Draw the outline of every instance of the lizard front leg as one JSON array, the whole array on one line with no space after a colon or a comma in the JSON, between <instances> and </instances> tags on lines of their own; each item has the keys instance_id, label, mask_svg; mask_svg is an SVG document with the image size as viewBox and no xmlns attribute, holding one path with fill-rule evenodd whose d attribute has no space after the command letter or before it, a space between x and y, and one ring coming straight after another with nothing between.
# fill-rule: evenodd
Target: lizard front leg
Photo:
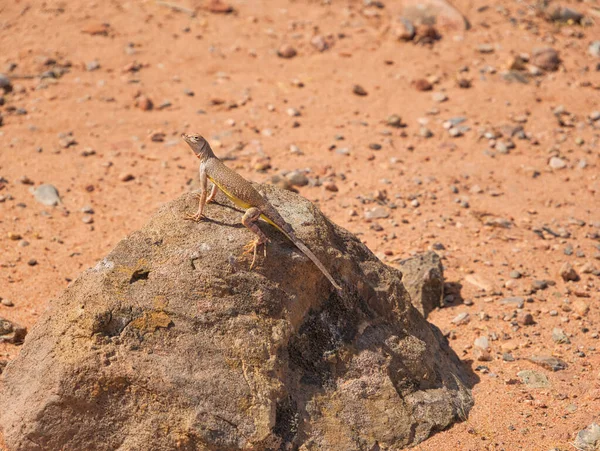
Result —
<instances>
[{"instance_id":1,"label":"lizard front leg","mask_svg":"<svg viewBox=\"0 0 600 451\"><path fill-rule=\"evenodd\" d=\"M187 213L185 214L184 218L190 220L197 222L203 217L203 212L207 199L207 176L205 168L203 164L201 164L200 169L200 181L201 189L200 193L195 195L199 200L199 206L197 211L194 215ZM211 196L214 197L213 192L211 192Z\"/></svg>"},{"instance_id":2,"label":"lizard front leg","mask_svg":"<svg viewBox=\"0 0 600 451\"><path fill-rule=\"evenodd\" d=\"M250 207L245 213L242 218L242 224L255 234L257 238L246 245L245 249L245 253L253 252L253 257L250 269L253 267L256 259L257 249L261 244L264 244L264 254L266 258L266 245L269 241L267 237L258 226L257 223L262 213L257 207Z\"/></svg>"},{"instance_id":3,"label":"lizard front leg","mask_svg":"<svg viewBox=\"0 0 600 451\"><path fill-rule=\"evenodd\" d=\"M213 181L213 185L210 194L206 200L206 203L209 203L213 201L216 195L218 188L217 186Z\"/></svg>"}]
</instances>

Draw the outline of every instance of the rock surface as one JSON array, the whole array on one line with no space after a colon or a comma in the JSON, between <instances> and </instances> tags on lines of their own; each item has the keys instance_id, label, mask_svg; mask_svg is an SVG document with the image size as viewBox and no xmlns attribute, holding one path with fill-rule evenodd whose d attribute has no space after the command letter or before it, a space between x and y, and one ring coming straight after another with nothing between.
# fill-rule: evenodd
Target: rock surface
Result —
<instances>
[{"instance_id":1,"label":"rock surface","mask_svg":"<svg viewBox=\"0 0 600 451\"><path fill-rule=\"evenodd\" d=\"M436 308L441 306L444 290L443 268L439 257L435 252L431 251L424 254L398 262L403 275L402 281L411 298L413 306L419 310L425 317Z\"/></svg>"},{"instance_id":2,"label":"rock surface","mask_svg":"<svg viewBox=\"0 0 600 451\"><path fill-rule=\"evenodd\" d=\"M357 238L329 222L311 203L291 193L263 185L267 196L345 288L343 296L335 292L319 270L278 232L261 223L271 241L266 261L261 255L258 268L248 271L249 256L240 257L243 246L252 236L239 222L241 214L219 197L206 209L209 219L198 224L180 219L185 212L195 210L196 201L188 194L162 207L147 225L119 243L109 255L74 281L30 332L18 358L10 362L5 371L0 404L0 420L9 450L57 449L70 450L92 449L215 450L294 448L340 450L398 448L417 443L466 416L472 404L467 374L438 329L426 322L412 306L399 272L379 262Z\"/></svg>"}]
</instances>

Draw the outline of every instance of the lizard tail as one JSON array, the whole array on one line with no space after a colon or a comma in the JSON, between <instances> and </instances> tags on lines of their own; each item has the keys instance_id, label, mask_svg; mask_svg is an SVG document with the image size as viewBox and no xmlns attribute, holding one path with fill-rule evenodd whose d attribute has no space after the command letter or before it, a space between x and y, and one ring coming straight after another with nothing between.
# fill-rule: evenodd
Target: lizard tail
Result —
<instances>
[{"instance_id":1,"label":"lizard tail","mask_svg":"<svg viewBox=\"0 0 600 451\"><path fill-rule=\"evenodd\" d=\"M317 266L326 277L337 290L341 291L342 287L338 284L327 270L320 261L304 243L297 238L286 233L288 237L305 255L311 259L313 263Z\"/></svg>"}]
</instances>

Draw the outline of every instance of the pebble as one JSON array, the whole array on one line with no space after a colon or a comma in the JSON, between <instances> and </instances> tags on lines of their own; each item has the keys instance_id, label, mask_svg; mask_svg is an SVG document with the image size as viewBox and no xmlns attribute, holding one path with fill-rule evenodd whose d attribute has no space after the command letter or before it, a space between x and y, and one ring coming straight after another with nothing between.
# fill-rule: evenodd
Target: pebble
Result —
<instances>
[{"instance_id":1,"label":"pebble","mask_svg":"<svg viewBox=\"0 0 600 451\"><path fill-rule=\"evenodd\" d=\"M136 102L136 106L143 111L148 111L152 110L153 106L154 106L152 100L146 96L139 96Z\"/></svg>"},{"instance_id":2,"label":"pebble","mask_svg":"<svg viewBox=\"0 0 600 451\"><path fill-rule=\"evenodd\" d=\"M600 120L600 111L593 111L590 115L589 117L591 121L595 122ZM598 42L600 42L599 40Z\"/></svg>"},{"instance_id":3,"label":"pebble","mask_svg":"<svg viewBox=\"0 0 600 451\"><path fill-rule=\"evenodd\" d=\"M292 185L297 186L304 186L308 185L309 181L307 177L303 171L292 171L286 175L286 177Z\"/></svg>"},{"instance_id":4,"label":"pebble","mask_svg":"<svg viewBox=\"0 0 600 451\"><path fill-rule=\"evenodd\" d=\"M522 324L523 325L531 325L535 324L535 322L533 316L529 313L522 313L518 315L517 319L518 323Z\"/></svg>"},{"instance_id":5,"label":"pebble","mask_svg":"<svg viewBox=\"0 0 600 451\"><path fill-rule=\"evenodd\" d=\"M559 271L559 274L564 281L566 282L571 281L575 281L579 280L579 277L577 273L573 267L569 262L565 262L562 266Z\"/></svg>"},{"instance_id":6,"label":"pebble","mask_svg":"<svg viewBox=\"0 0 600 451\"><path fill-rule=\"evenodd\" d=\"M428 80L424 79L417 79L412 82L412 86L418 91L429 91L433 89L433 86Z\"/></svg>"},{"instance_id":7,"label":"pebble","mask_svg":"<svg viewBox=\"0 0 600 451\"><path fill-rule=\"evenodd\" d=\"M22 236L20 234L13 232L8 232L7 235L8 239L13 240L11 241L16 241L21 240Z\"/></svg>"},{"instance_id":8,"label":"pebble","mask_svg":"<svg viewBox=\"0 0 600 451\"><path fill-rule=\"evenodd\" d=\"M136 178L135 177L133 174L129 173L121 173L119 176L119 180L123 182L127 182L132 180Z\"/></svg>"},{"instance_id":9,"label":"pebble","mask_svg":"<svg viewBox=\"0 0 600 451\"><path fill-rule=\"evenodd\" d=\"M365 211L364 216L367 219L381 219L389 217L389 212L386 208L379 206L378 206Z\"/></svg>"},{"instance_id":10,"label":"pebble","mask_svg":"<svg viewBox=\"0 0 600 451\"><path fill-rule=\"evenodd\" d=\"M518 271L518 270L514 270L509 273L509 277L513 279L520 279L522 276L521 272Z\"/></svg>"},{"instance_id":11,"label":"pebble","mask_svg":"<svg viewBox=\"0 0 600 451\"><path fill-rule=\"evenodd\" d=\"M367 92L361 85L355 84L352 89L352 91L355 95L362 96L367 96L368 94Z\"/></svg>"},{"instance_id":12,"label":"pebble","mask_svg":"<svg viewBox=\"0 0 600 451\"><path fill-rule=\"evenodd\" d=\"M48 184L43 184L31 191L34 196L35 200L44 205L51 206L55 206L62 202L61 201L58 191L54 185Z\"/></svg>"},{"instance_id":13,"label":"pebble","mask_svg":"<svg viewBox=\"0 0 600 451\"><path fill-rule=\"evenodd\" d=\"M12 89L12 84L10 80L6 75L2 74L0 74L0 89L2 89L6 94L6 92L10 92Z\"/></svg>"},{"instance_id":14,"label":"pebble","mask_svg":"<svg viewBox=\"0 0 600 451\"><path fill-rule=\"evenodd\" d=\"M31 259L29 260L28 260L27 264L30 266L36 266L38 263L36 259Z\"/></svg>"},{"instance_id":15,"label":"pebble","mask_svg":"<svg viewBox=\"0 0 600 451\"><path fill-rule=\"evenodd\" d=\"M522 297L506 297L502 299L501 298L500 304L503 305L509 305L513 306L518 309L522 309L524 306L525 299Z\"/></svg>"},{"instance_id":16,"label":"pebble","mask_svg":"<svg viewBox=\"0 0 600 451\"><path fill-rule=\"evenodd\" d=\"M380 144L376 143L372 143L368 145L371 150L381 150L382 146Z\"/></svg>"},{"instance_id":17,"label":"pebble","mask_svg":"<svg viewBox=\"0 0 600 451\"><path fill-rule=\"evenodd\" d=\"M93 217L90 215L86 215L82 217L82 222L86 224L92 224L94 221Z\"/></svg>"},{"instance_id":18,"label":"pebble","mask_svg":"<svg viewBox=\"0 0 600 451\"><path fill-rule=\"evenodd\" d=\"M430 138L434 136L433 132L428 128L426 127L420 127L419 131L419 135L424 138Z\"/></svg>"},{"instance_id":19,"label":"pebble","mask_svg":"<svg viewBox=\"0 0 600 451\"><path fill-rule=\"evenodd\" d=\"M301 116L301 112L295 108L288 108L286 111L287 114L291 117L297 117Z\"/></svg>"},{"instance_id":20,"label":"pebble","mask_svg":"<svg viewBox=\"0 0 600 451\"><path fill-rule=\"evenodd\" d=\"M387 121L386 121L388 126L394 127L398 128L402 126L402 121L400 116L396 114L395 114L388 116Z\"/></svg>"},{"instance_id":21,"label":"pebble","mask_svg":"<svg viewBox=\"0 0 600 451\"><path fill-rule=\"evenodd\" d=\"M592 451L600 449L600 425L593 423L586 428L578 432L573 445L577 450L586 451Z\"/></svg>"},{"instance_id":22,"label":"pebble","mask_svg":"<svg viewBox=\"0 0 600 451\"><path fill-rule=\"evenodd\" d=\"M10 307L14 306L14 304L11 300L2 298L0 301L0 303L5 306Z\"/></svg>"},{"instance_id":23,"label":"pebble","mask_svg":"<svg viewBox=\"0 0 600 451\"><path fill-rule=\"evenodd\" d=\"M549 161L549 166L553 169L563 169L567 166L567 162L561 158L557 157L551 157Z\"/></svg>"},{"instance_id":24,"label":"pebble","mask_svg":"<svg viewBox=\"0 0 600 451\"><path fill-rule=\"evenodd\" d=\"M195 94L195 92L194 91L187 88L186 87L183 91L183 94L187 96L193 97Z\"/></svg>"},{"instance_id":25,"label":"pebble","mask_svg":"<svg viewBox=\"0 0 600 451\"><path fill-rule=\"evenodd\" d=\"M437 92L432 95L432 100L436 102L440 103L444 102L448 100L448 96L445 93L441 92Z\"/></svg>"},{"instance_id":26,"label":"pebble","mask_svg":"<svg viewBox=\"0 0 600 451\"><path fill-rule=\"evenodd\" d=\"M294 57L298 54L295 48L288 44L284 44L278 49L277 54L278 56L282 58L289 59Z\"/></svg>"},{"instance_id":27,"label":"pebble","mask_svg":"<svg viewBox=\"0 0 600 451\"><path fill-rule=\"evenodd\" d=\"M94 71L100 68L100 63L96 60L94 60L87 63L86 64L86 70L89 71Z\"/></svg>"},{"instance_id":28,"label":"pebble","mask_svg":"<svg viewBox=\"0 0 600 451\"><path fill-rule=\"evenodd\" d=\"M312 46L316 48L319 52L323 52L329 48L329 45L323 36L319 35L317 35L312 38L310 42Z\"/></svg>"},{"instance_id":29,"label":"pebble","mask_svg":"<svg viewBox=\"0 0 600 451\"><path fill-rule=\"evenodd\" d=\"M533 355L528 358L529 361L551 371L557 371L562 370L567 368L567 363L560 359L556 357L552 356L539 356Z\"/></svg>"},{"instance_id":30,"label":"pebble","mask_svg":"<svg viewBox=\"0 0 600 451\"><path fill-rule=\"evenodd\" d=\"M475 347L473 350L473 357L478 361L492 361L492 357L490 353L487 350L479 348L480 347Z\"/></svg>"},{"instance_id":31,"label":"pebble","mask_svg":"<svg viewBox=\"0 0 600 451\"><path fill-rule=\"evenodd\" d=\"M577 299L571 304L573 311L574 311L581 316L586 316L589 312L589 305L581 299Z\"/></svg>"},{"instance_id":32,"label":"pebble","mask_svg":"<svg viewBox=\"0 0 600 451\"><path fill-rule=\"evenodd\" d=\"M458 314L451 322L456 325L464 325L469 323L470 321L470 317L469 313L465 312Z\"/></svg>"},{"instance_id":33,"label":"pebble","mask_svg":"<svg viewBox=\"0 0 600 451\"><path fill-rule=\"evenodd\" d=\"M28 241L21 239L18 244L19 247L26 247L30 245L30 243Z\"/></svg>"},{"instance_id":34,"label":"pebble","mask_svg":"<svg viewBox=\"0 0 600 451\"><path fill-rule=\"evenodd\" d=\"M490 54L494 52L494 46L491 44L482 44L477 47L479 53L486 54Z\"/></svg>"},{"instance_id":35,"label":"pebble","mask_svg":"<svg viewBox=\"0 0 600 451\"><path fill-rule=\"evenodd\" d=\"M596 40L591 43L588 48L588 51L590 55L600 58L600 40Z\"/></svg>"},{"instance_id":36,"label":"pebble","mask_svg":"<svg viewBox=\"0 0 600 451\"><path fill-rule=\"evenodd\" d=\"M476 338L474 342L474 346L486 350L489 348L489 342L488 338L484 336L479 336L481 337Z\"/></svg>"},{"instance_id":37,"label":"pebble","mask_svg":"<svg viewBox=\"0 0 600 451\"><path fill-rule=\"evenodd\" d=\"M548 71L556 71L559 66L561 61L557 51L552 48L548 47L547 48L535 49L532 54L530 61L533 65L543 70Z\"/></svg>"},{"instance_id":38,"label":"pebble","mask_svg":"<svg viewBox=\"0 0 600 451\"><path fill-rule=\"evenodd\" d=\"M562 329L558 328L554 328L552 331L552 339L555 343L560 344L569 344L570 342L569 338L566 335Z\"/></svg>"},{"instance_id":39,"label":"pebble","mask_svg":"<svg viewBox=\"0 0 600 451\"><path fill-rule=\"evenodd\" d=\"M338 192L339 190L337 186L334 182L331 181L327 181L323 183L323 187L328 191L333 192Z\"/></svg>"},{"instance_id":40,"label":"pebble","mask_svg":"<svg viewBox=\"0 0 600 451\"><path fill-rule=\"evenodd\" d=\"M521 382L530 388L546 388L550 386L550 384L546 375L542 373L532 370L524 370L517 373L517 377L521 378Z\"/></svg>"},{"instance_id":41,"label":"pebble","mask_svg":"<svg viewBox=\"0 0 600 451\"><path fill-rule=\"evenodd\" d=\"M393 30L398 39L404 41L408 41L412 40L415 36L416 32L415 28L411 21L401 16L399 19L400 24Z\"/></svg>"}]
</instances>

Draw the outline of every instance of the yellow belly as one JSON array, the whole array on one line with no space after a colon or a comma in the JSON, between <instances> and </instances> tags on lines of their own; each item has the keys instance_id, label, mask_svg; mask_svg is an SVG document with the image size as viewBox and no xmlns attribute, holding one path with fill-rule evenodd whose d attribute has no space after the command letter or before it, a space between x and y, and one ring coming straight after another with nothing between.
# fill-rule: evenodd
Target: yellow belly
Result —
<instances>
[{"instance_id":1,"label":"yellow belly","mask_svg":"<svg viewBox=\"0 0 600 451\"><path fill-rule=\"evenodd\" d=\"M209 180L213 183L233 202L238 206L245 209L251 208L253 206L236 197L226 190L223 186L218 183L213 179L209 177Z\"/></svg>"}]
</instances>

